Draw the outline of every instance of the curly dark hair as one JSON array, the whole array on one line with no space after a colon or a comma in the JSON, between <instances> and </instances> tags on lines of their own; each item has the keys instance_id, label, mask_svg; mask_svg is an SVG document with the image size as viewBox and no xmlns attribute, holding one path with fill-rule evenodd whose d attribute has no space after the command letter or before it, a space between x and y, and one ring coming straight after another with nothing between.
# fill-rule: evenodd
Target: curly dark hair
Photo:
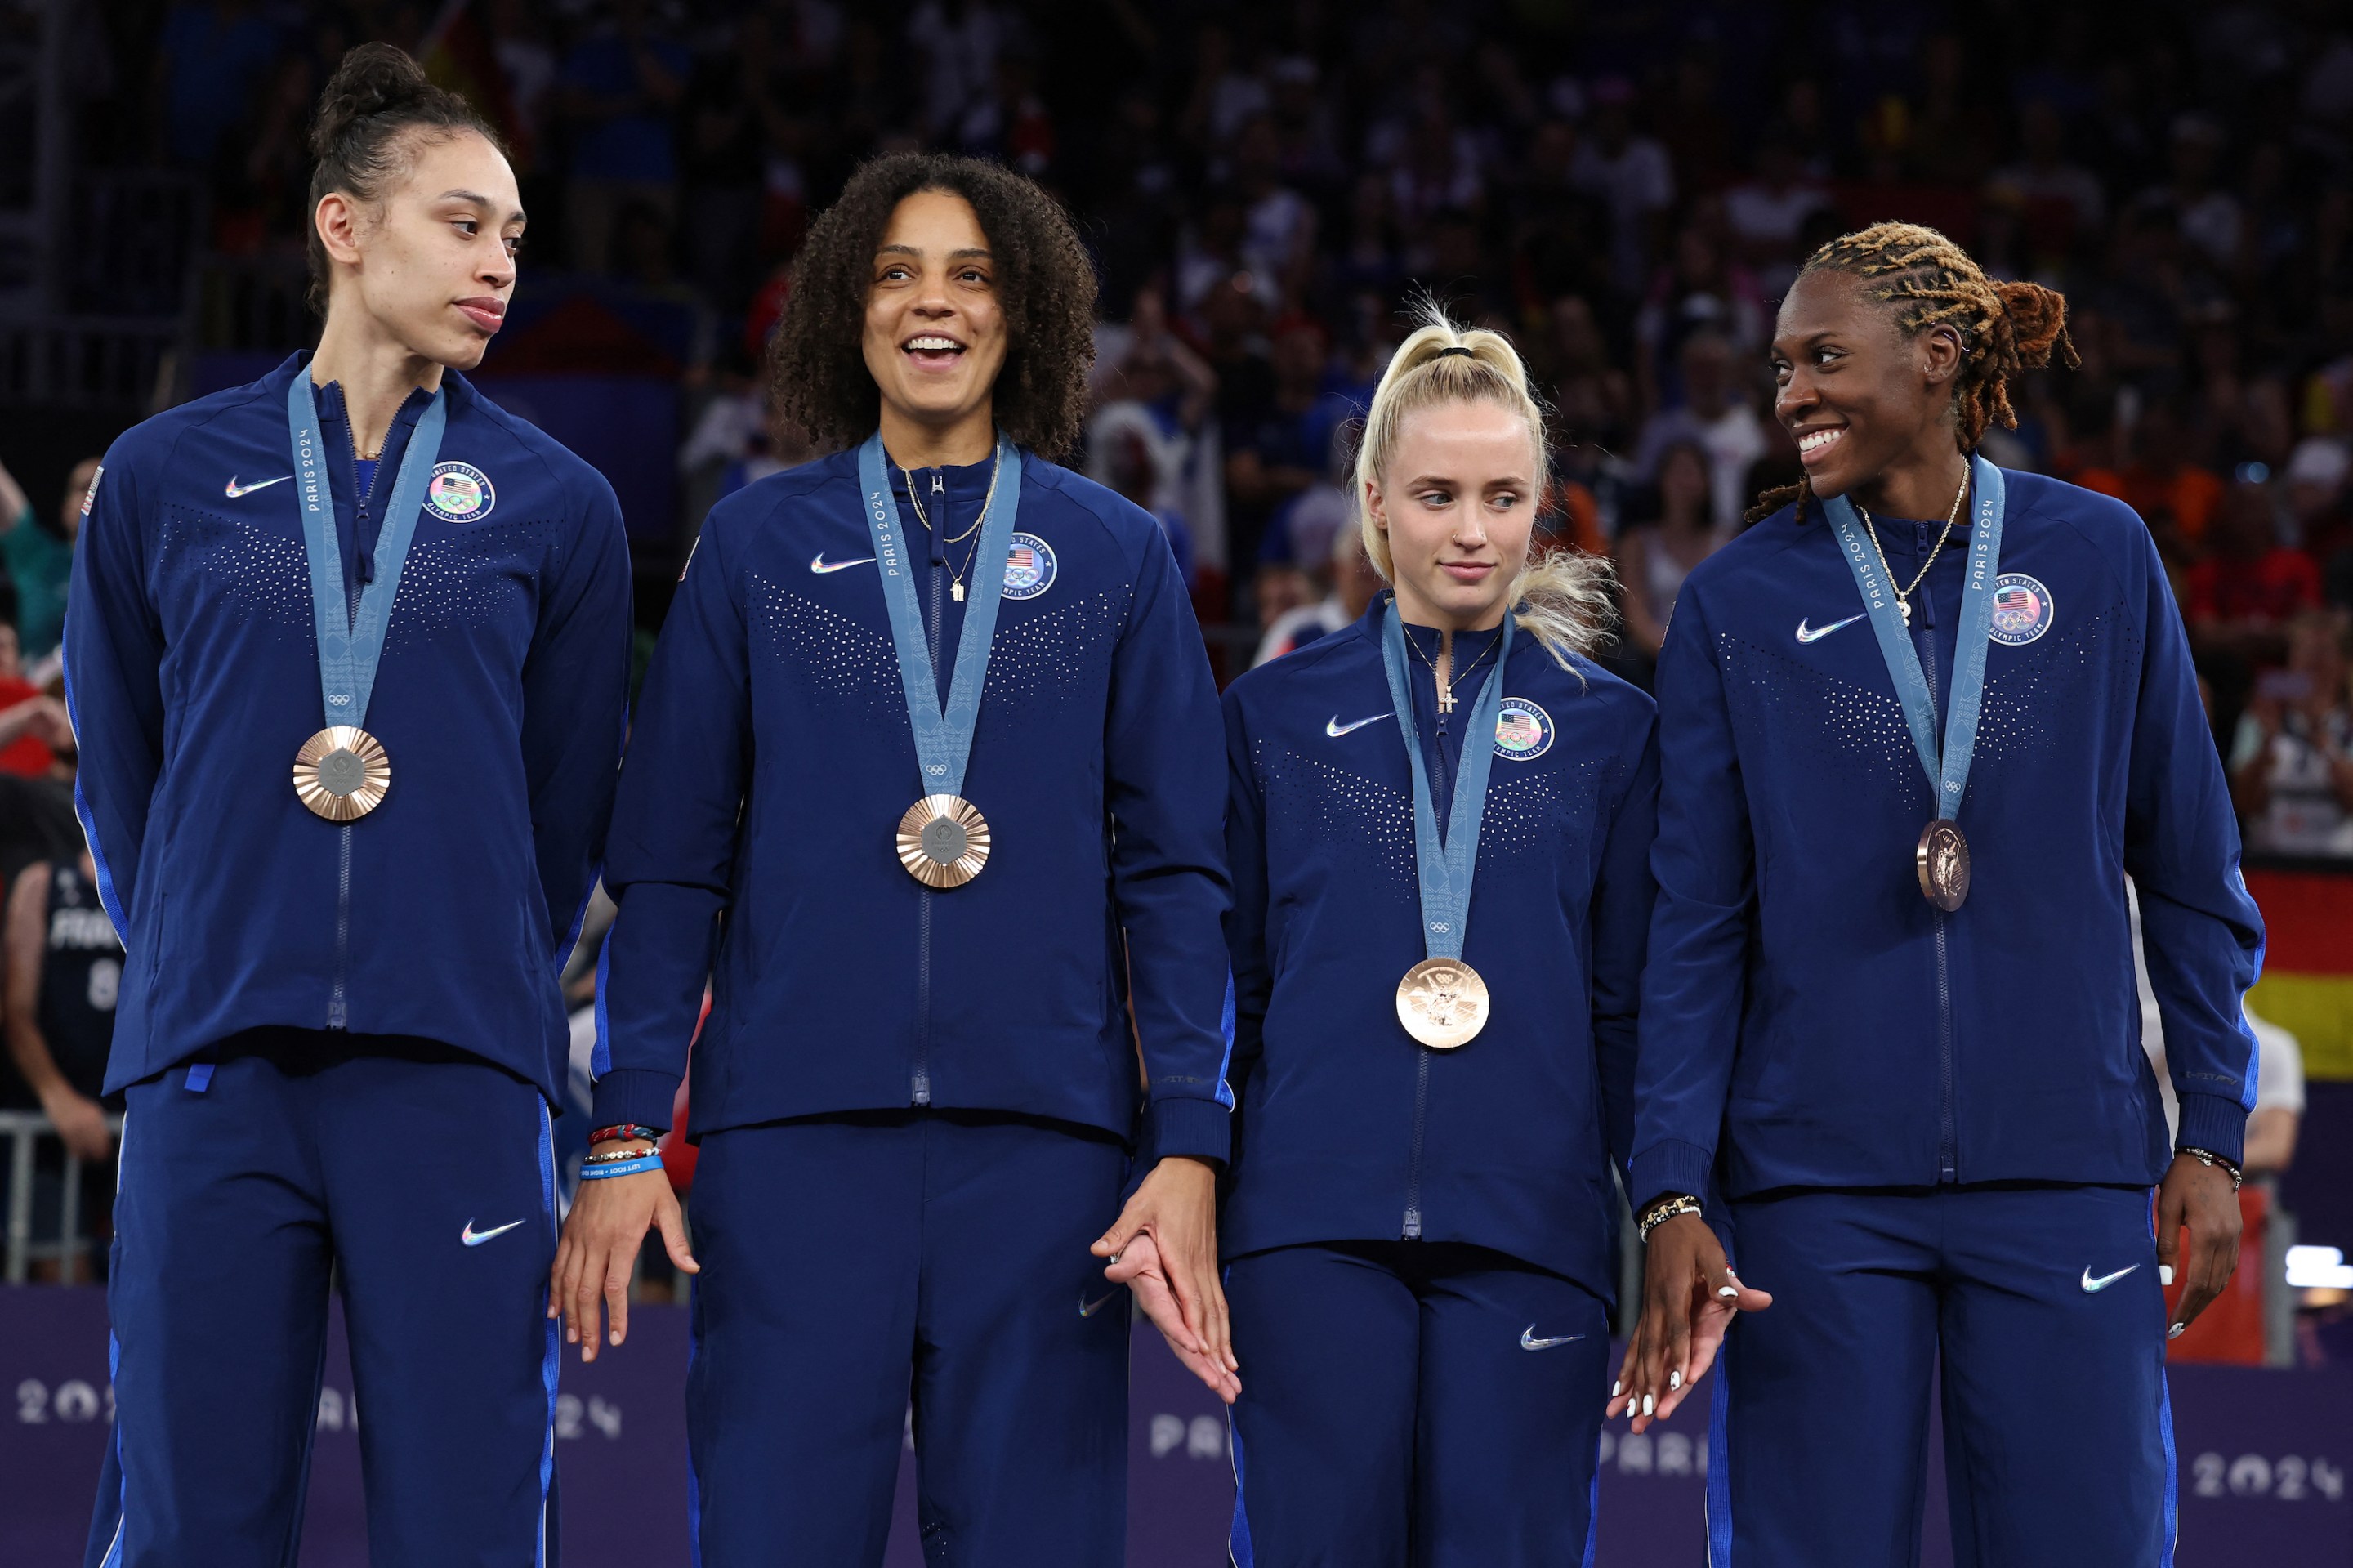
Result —
<instances>
[{"instance_id":1,"label":"curly dark hair","mask_svg":"<svg viewBox=\"0 0 2353 1568\"><path fill-rule=\"evenodd\" d=\"M821 446L835 450L861 440L878 428L880 394L862 356L865 312L875 251L900 201L921 191L948 191L968 201L991 248L1008 335L1007 356L994 387L994 417L1003 432L1050 458L1060 458L1075 445L1085 416L1098 279L1076 231L1060 206L1032 181L993 162L946 154L899 152L868 161L851 176L839 199L813 223L796 265L796 278L770 356L776 403Z\"/></svg>"},{"instance_id":2,"label":"curly dark hair","mask_svg":"<svg viewBox=\"0 0 2353 1568\"><path fill-rule=\"evenodd\" d=\"M1923 226L1884 221L1831 240L1808 258L1799 275L1825 271L1857 277L1866 298L1892 308L1897 331L1909 338L1939 324L1951 326L1961 339L1962 360L1954 392L1957 440L1962 452L1973 454L1989 423L2014 429L2017 421L2009 393L2010 379L2021 369L2046 366L2054 356L2072 368L2079 360L2065 326L2065 298L2036 282L1989 281L1977 262L1940 231ZM1811 493L1809 480L1763 492L1745 517L1752 524L1795 500L1800 519Z\"/></svg>"}]
</instances>

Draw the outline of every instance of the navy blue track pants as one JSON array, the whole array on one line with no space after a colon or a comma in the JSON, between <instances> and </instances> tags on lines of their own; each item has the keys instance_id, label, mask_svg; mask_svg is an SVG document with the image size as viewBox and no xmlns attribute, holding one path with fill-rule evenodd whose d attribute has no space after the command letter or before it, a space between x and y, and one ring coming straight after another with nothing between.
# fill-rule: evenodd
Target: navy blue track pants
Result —
<instances>
[{"instance_id":1,"label":"navy blue track pants","mask_svg":"<svg viewBox=\"0 0 2353 1568\"><path fill-rule=\"evenodd\" d=\"M1611 1351L1605 1303L1578 1285L1497 1252L1461 1244L1399 1241L1298 1245L1247 1255L1229 1263L1225 1282L1243 1392L1231 1414L1237 1492L1230 1551L1237 1568L1567 1568L1593 1563L1597 1459Z\"/></svg>"},{"instance_id":2,"label":"navy blue track pants","mask_svg":"<svg viewBox=\"0 0 2353 1568\"><path fill-rule=\"evenodd\" d=\"M86 1562L96 1568L284 1568L295 1560L326 1333L331 1271L339 1271L350 1346L373 1568L517 1568L550 1561L557 1328L543 1316L557 1225L547 1108L534 1087L500 1068L448 1049L415 1042L403 1054L357 1054L351 1035L287 1032L267 1051L228 1055L211 1068L174 1067L128 1090L111 1292L117 1415Z\"/></svg>"},{"instance_id":3,"label":"navy blue track pants","mask_svg":"<svg viewBox=\"0 0 2353 1568\"><path fill-rule=\"evenodd\" d=\"M702 1568L871 1568L883 1558L912 1396L921 1526L927 1562L956 1568L1115 1568L1124 1558L1129 1292L1107 1285L1089 1246L1116 1217L1128 1156L1123 1144L1089 1129L1025 1118L932 1109L807 1119L719 1131L703 1138L690 1213L698 1275L687 1398L695 1541Z\"/></svg>"},{"instance_id":4,"label":"navy blue track pants","mask_svg":"<svg viewBox=\"0 0 2353 1568\"><path fill-rule=\"evenodd\" d=\"M2175 1462L2163 1365L2166 1323L2147 1190L2103 1187L1953 1187L1895 1193L1810 1191L1732 1207L1741 1277L1776 1298L1770 1309L1740 1317L1728 1335L1716 1389L1707 1507L1714 1568L1909 1568L1919 1562L1932 1378L1939 1372L1955 1561L1960 1568L2168 1568L2173 1558Z\"/></svg>"}]
</instances>

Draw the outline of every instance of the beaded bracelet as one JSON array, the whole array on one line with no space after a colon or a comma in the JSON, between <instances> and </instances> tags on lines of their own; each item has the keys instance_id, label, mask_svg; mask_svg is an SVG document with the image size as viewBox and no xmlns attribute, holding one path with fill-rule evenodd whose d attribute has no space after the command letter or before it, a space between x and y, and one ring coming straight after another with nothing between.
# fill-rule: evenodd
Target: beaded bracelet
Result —
<instances>
[{"instance_id":1,"label":"beaded bracelet","mask_svg":"<svg viewBox=\"0 0 2353 1568\"><path fill-rule=\"evenodd\" d=\"M593 1130L587 1139L590 1145L607 1141L640 1139L657 1142L662 1135L660 1130L640 1124L618 1124Z\"/></svg>"},{"instance_id":2,"label":"beaded bracelet","mask_svg":"<svg viewBox=\"0 0 2353 1568\"><path fill-rule=\"evenodd\" d=\"M663 1170L663 1161L652 1151L641 1151L633 1158L621 1161L584 1162L579 1178L584 1181L604 1180Z\"/></svg>"},{"instance_id":3,"label":"beaded bracelet","mask_svg":"<svg viewBox=\"0 0 2353 1568\"><path fill-rule=\"evenodd\" d=\"M1653 1230L1669 1219L1686 1213L1697 1215L1703 1211L1699 1198L1688 1195L1678 1195L1656 1202L1638 1219L1638 1228L1641 1238L1645 1244Z\"/></svg>"},{"instance_id":4,"label":"beaded bracelet","mask_svg":"<svg viewBox=\"0 0 2353 1568\"><path fill-rule=\"evenodd\" d=\"M2193 1159L2210 1169L2220 1167L2230 1173L2234 1194L2241 1190L2243 1175L2241 1166L2226 1158L2203 1149L2192 1147L2184 1147L2178 1150L2178 1153Z\"/></svg>"}]
</instances>

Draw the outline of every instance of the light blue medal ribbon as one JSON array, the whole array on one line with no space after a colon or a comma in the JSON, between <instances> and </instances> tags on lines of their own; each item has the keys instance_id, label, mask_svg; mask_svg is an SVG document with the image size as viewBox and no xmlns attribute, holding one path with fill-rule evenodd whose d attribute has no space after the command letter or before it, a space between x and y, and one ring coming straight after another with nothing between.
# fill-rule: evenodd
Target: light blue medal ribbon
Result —
<instances>
[{"instance_id":1,"label":"light blue medal ribbon","mask_svg":"<svg viewBox=\"0 0 2353 1568\"><path fill-rule=\"evenodd\" d=\"M306 742L297 758L294 784L306 807L332 821L349 821L375 809L390 785L389 762L382 746L363 729L398 588L446 424L447 397L436 391L409 439L381 524L372 560L374 572L353 609L347 595L331 488L326 477L314 391L306 367L297 371L288 391L287 408L311 595L323 706L327 726Z\"/></svg>"},{"instance_id":2,"label":"light blue medal ribbon","mask_svg":"<svg viewBox=\"0 0 2353 1568\"><path fill-rule=\"evenodd\" d=\"M1968 891L1968 847L1955 821L1966 790L1979 721L2004 511L2004 482L2000 470L1978 455L1970 458L1974 518L1953 675L1941 748L1936 736L1935 701L1893 587L1853 504L1842 494L1823 503L1859 588L1935 799L1935 815L1919 842L1918 867L1924 893L1942 908L1957 909Z\"/></svg>"},{"instance_id":3,"label":"light blue medal ribbon","mask_svg":"<svg viewBox=\"0 0 2353 1568\"><path fill-rule=\"evenodd\" d=\"M1393 598L1383 619L1383 657L1388 683L1410 765L1419 908L1426 959L1409 971L1398 991L1399 1021L1419 1042L1441 1049L1466 1044L1482 1027L1490 1010L1485 984L1462 959L1477 851L1514 623L1507 614L1500 630L1496 662L1470 712L1443 843L1439 836L1434 794L1416 726L1403 623Z\"/></svg>"},{"instance_id":4,"label":"light blue medal ribbon","mask_svg":"<svg viewBox=\"0 0 2353 1568\"><path fill-rule=\"evenodd\" d=\"M1000 436L995 482L975 547L972 588L957 645L946 705L942 707L913 575L913 557L889 481L884 450L878 431L859 450L859 471L871 540L889 615L922 780L923 797L901 819L898 846L901 862L920 881L937 889L959 885L976 875L988 856L989 831L985 818L961 796L1004 587L1005 567L1017 522L1022 468L1018 450Z\"/></svg>"}]
</instances>

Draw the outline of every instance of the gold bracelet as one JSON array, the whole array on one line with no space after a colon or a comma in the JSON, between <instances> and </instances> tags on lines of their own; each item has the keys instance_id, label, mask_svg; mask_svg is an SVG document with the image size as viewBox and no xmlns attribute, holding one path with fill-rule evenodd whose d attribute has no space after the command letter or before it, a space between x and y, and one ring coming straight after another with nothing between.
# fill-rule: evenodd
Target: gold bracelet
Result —
<instances>
[{"instance_id":1,"label":"gold bracelet","mask_svg":"<svg viewBox=\"0 0 2353 1568\"><path fill-rule=\"evenodd\" d=\"M1696 1215L1703 1212L1699 1198L1686 1194L1662 1200L1653 1204L1638 1219L1638 1228L1641 1241L1646 1243L1652 1230L1669 1219L1686 1213Z\"/></svg>"}]
</instances>

